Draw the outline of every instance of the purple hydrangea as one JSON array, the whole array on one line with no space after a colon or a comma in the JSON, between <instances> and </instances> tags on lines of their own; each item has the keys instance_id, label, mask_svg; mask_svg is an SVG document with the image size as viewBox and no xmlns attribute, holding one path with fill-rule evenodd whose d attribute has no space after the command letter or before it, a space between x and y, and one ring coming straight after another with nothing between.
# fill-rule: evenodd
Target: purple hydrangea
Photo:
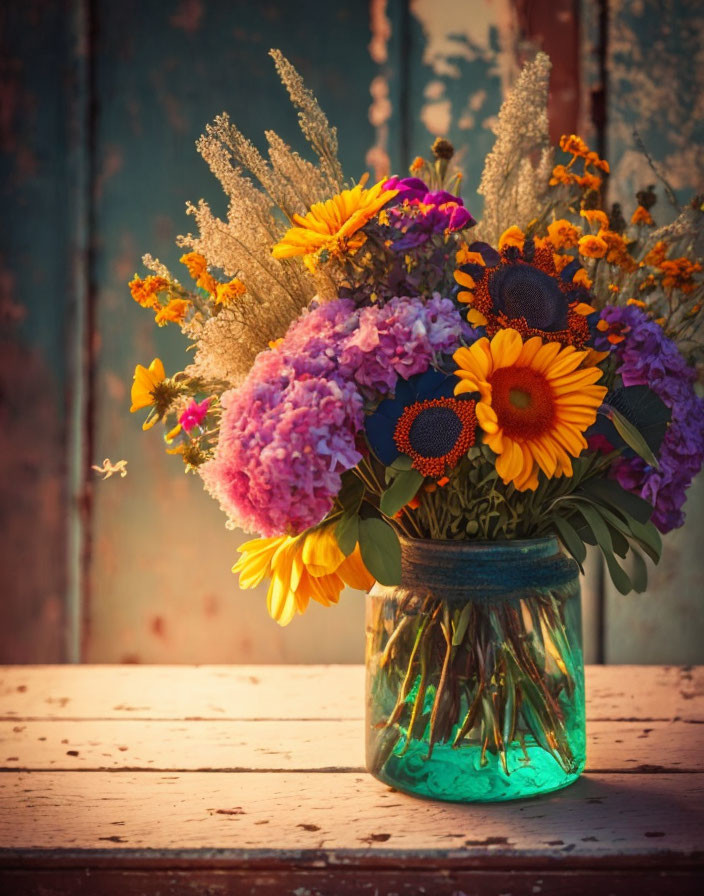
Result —
<instances>
[{"instance_id":1,"label":"purple hydrangea","mask_svg":"<svg viewBox=\"0 0 704 896\"><path fill-rule=\"evenodd\" d=\"M336 365L338 374L346 381L353 381L366 392L380 398L392 391L398 377L406 379L427 369L436 355L453 353L462 340L471 340L473 332L452 301L435 294L427 302L419 298L395 297L383 304L357 308L351 299L337 299L306 312L292 325L280 349L304 353L308 357L324 358Z\"/></svg>"},{"instance_id":2,"label":"purple hydrangea","mask_svg":"<svg viewBox=\"0 0 704 896\"><path fill-rule=\"evenodd\" d=\"M704 457L704 400L696 396L693 385L697 374L686 362L674 342L665 335L662 328L640 309L634 306L622 307L608 306L601 313L601 318L621 331L625 338L613 348L620 363L619 373L625 386L648 385L671 410L672 418L659 453L659 470L655 470L638 457L618 459L612 470L622 487L639 494L654 506L653 521L663 534L682 525L685 517L682 510L689 485L701 468Z\"/></svg>"},{"instance_id":3,"label":"purple hydrangea","mask_svg":"<svg viewBox=\"0 0 704 896\"><path fill-rule=\"evenodd\" d=\"M353 467L362 459L355 440L363 425L363 394L383 396L393 391L398 376L404 379L426 370L437 355L453 352L472 332L450 300L434 295L430 300L395 298L383 305L357 308L351 299L338 299L304 312L275 349L260 353L241 387L225 393L219 439L214 458L200 468L206 486L237 526L266 536L300 532L322 520L330 510L341 485L341 473Z\"/></svg>"},{"instance_id":4,"label":"purple hydrangea","mask_svg":"<svg viewBox=\"0 0 704 896\"><path fill-rule=\"evenodd\" d=\"M394 189L399 192L386 209L392 227L400 232L401 236L393 240L394 250L405 251L416 248L429 240L434 234L461 230L475 225L476 221L465 207L461 198L443 190L431 191L422 179L411 177L402 179L394 176L385 182L384 189Z\"/></svg>"}]
</instances>

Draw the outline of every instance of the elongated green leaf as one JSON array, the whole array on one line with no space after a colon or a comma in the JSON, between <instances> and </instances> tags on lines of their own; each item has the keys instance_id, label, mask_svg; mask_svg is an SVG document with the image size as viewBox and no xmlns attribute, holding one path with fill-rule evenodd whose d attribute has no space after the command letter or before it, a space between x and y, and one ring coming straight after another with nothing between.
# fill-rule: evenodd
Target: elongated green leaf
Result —
<instances>
[{"instance_id":1,"label":"elongated green leaf","mask_svg":"<svg viewBox=\"0 0 704 896\"><path fill-rule=\"evenodd\" d=\"M380 584L389 586L399 584L401 580L401 552L399 540L393 528L381 519L375 518L370 518L359 521L359 544L363 563L371 574Z\"/></svg>"},{"instance_id":2,"label":"elongated green leaf","mask_svg":"<svg viewBox=\"0 0 704 896\"><path fill-rule=\"evenodd\" d=\"M652 505L639 496L625 490L615 480L605 479L594 477L583 484L576 494L584 493L590 497L596 498L612 507L618 512L625 514L643 524L647 523L651 516L653 511Z\"/></svg>"},{"instance_id":3,"label":"elongated green leaf","mask_svg":"<svg viewBox=\"0 0 704 896\"><path fill-rule=\"evenodd\" d=\"M350 515L344 514L338 522L335 529L335 535L338 545L345 556L349 556L355 548L358 540L360 519L357 513Z\"/></svg>"},{"instance_id":4,"label":"elongated green leaf","mask_svg":"<svg viewBox=\"0 0 704 896\"><path fill-rule=\"evenodd\" d=\"M611 536L608 526L596 508L590 504L582 503L579 507L579 511L585 519L595 538L604 556L610 576L617 590L623 594L628 594L632 588L630 578L618 563L614 556Z\"/></svg>"},{"instance_id":5,"label":"elongated green leaf","mask_svg":"<svg viewBox=\"0 0 704 896\"><path fill-rule=\"evenodd\" d=\"M609 407L608 412L608 417L615 427L618 433L630 448L651 466L656 469L660 469L655 456L642 435L635 426L631 423L618 411L614 407Z\"/></svg>"},{"instance_id":6,"label":"elongated green leaf","mask_svg":"<svg viewBox=\"0 0 704 896\"><path fill-rule=\"evenodd\" d=\"M609 525L609 529L612 541L613 550L620 558L625 558L630 548L629 541L619 528L615 528Z\"/></svg>"},{"instance_id":7,"label":"elongated green leaf","mask_svg":"<svg viewBox=\"0 0 704 896\"><path fill-rule=\"evenodd\" d=\"M560 517L556 517L554 523L560 538L566 548L580 566L581 567L586 557L586 547L583 541L570 523Z\"/></svg>"},{"instance_id":8,"label":"elongated green leaf","mask_svg":"<svg viewBox=\"0 0 704 896\"><path fill-rule=\"evenodd\" d=\"M353 515L358 511L364 496L365 490L365 485L357 476L350 472L344 474L342 480L342 486L336 498L346 515Z\"/></svg>"},{"instance_id":9,"label":"elongated green leaf","mask_svg":"<svg viewBox=\"0 0 704 896\"><path fill-rule=\"evenodd\" d=\"M629 524L634 537L645 552L655 563L659 562L662 552L662 540L659 532L652 522L644 524L632 519Z\"/></svg>"},{"instance_id":10,"label":"elongated green leaf","mask_svg":"<svg viewBox=\"0 0 704 896\"><path fill-rule=\"evenodd\" d=\"M461 644L465 636L473 607L473 604L470 600L465 606L459 614L455 624L452 640L452 646L455 647Z\"/></svg>"},{"instance_id":11,"label":"elongated green leaf","mask_svg":"<svg viewBox=\"0 0 704 896\"><path fill-rule=\"evenodd\" d=\"M646 564L640 552L633 548L631 549L632 565L632 571L631 578L633 586L633 590L637 593L642 593L647 589L648 579L648 572Z\"/></svg>"},{"instance_id":12,"label":"elongated green leaf","mask_svg":"<svg viewBox=\"0 0 704 896\"><path fill-rule=\"evenodd\" d=\"M381 512L388 517L392 517L415 496L425 478L416 469L409 469L398 473L391 484L381 496L380 507Z\"/></svg>"}]
</instances>

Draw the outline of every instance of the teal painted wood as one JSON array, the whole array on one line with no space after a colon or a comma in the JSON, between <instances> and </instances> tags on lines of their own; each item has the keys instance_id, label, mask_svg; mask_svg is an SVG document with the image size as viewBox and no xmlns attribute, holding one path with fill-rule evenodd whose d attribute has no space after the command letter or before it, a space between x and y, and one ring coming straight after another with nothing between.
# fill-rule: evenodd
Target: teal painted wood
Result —
<instances>
[{"instance_id":1,"label":"teal painted wood","mask_svg":"<svg viewBox=\"0 0 704 896\"><path fill-rule=\"evenodd\" d=\"M343 162L349 175L400 169L446 125L466 171L465 199L474 193L502 88L515 70L515 47L541 46L550 52L565 33L537 21L530 3L469 4L451 0L277 4L180 0L120 3L45 2L5 4L0 11L1 68L0 176L7 214L0 255L2 421L0 444L3 601L0 605L0 653L5 660L55 660L67 657L65 618L83 596L86 620L84 654L98 660L359 660L362 601L350 594L335 612L314 606L304 621L281 632L266 617L263 592L240 594L229 570L240 537L224 529L222 516L194 479L182 475L178 460L166 459L157 431L144 435L126 412L133 364L160 355L172 370L185 359L180 333L155 328L149 316L130 301L125 285L147 249L177 268L174 235L189 228L183 203L204 196L222 213L225 199L192 145L205 123L224 108L261 147L264 127L273 126L303 150L294 117L266 54L273 44L291 56L340 130ZM702 182L702 116L685 97L702 98L701 71L688 63L702 40L702 17L694 0L658 5L648 0L638 4L609 4L608 147L626 198L649 177L629 145L629 127L638 119L656 158L667 162L680 197ZM608 597L607 659L700 660L704 629L696 598L703 577L694 542L702 524L701 485L688 504L689 527L672 538L652 593L639 599ZM586 122L593 91L598 97L594 27L598 3L584 0L579 116ZM128 458L128 479L85 480L87 463ZM82 184L92 165L93 273ZM600 620L587 609L585 653L594 659ZM93 517L81 545L82 508L93 490ZM80 335L81 301L84 313L97 319L95 334ZM598 572L582 587L590 607L599 588ZM87 348L96 352L97 372L91 380L83 366ZM84 547L93 551L88 579L80 582ZM83 13L88 9L96 22L93 43ZM86 80L95 61L94 97ZM92 98L95 119L86 119ZM91 390L83 399L74 386Z\"/></svg>"},{"instance_id":2,"label":"teal painted wood","mask_svg":"<svg viewBox=\"0 0 704 896\"><path fill-rule=\"evenodd\" d=\"M65 612L67 521L70 510L66 466L68 389L71 358L76 207L72 179L78 146L72 126L77 96L74 76L76 47L71 3L49 1L32 3L9 2L0 7L0 187L3 205L3 223L0 250L0 595L0 659L4 662L60 661L66 658Z\"/></svg>"},{"instance_id":3,"label":"teal painted wood","mask_svg":"<svg viewBox=\"0 0 704 896\"><path fill-rule=\"evenodd\" d=\"M613 2L609 5L606 104L606 148L613 165L609 186L611 200L621 202L627 219L635 207L635 191L655 182L659 199L654 211L658 222L671 220L675 215L647 162L633 140L633 129L637 129L650 153L671 184L680 203L687 203L695 193L704 191L704 69L695 62L704 44L704 10L698 0L670 0L666 3L644 0L638 3ZM704 659L704 557L701 550L701 533L704 527L704 477L700 476L687 497L685 527L664 537L664 554L657 569L650 564L650 586L646 594L623 597L607 581L605 608L605 661L613 663L697 663Z\"/></svg>"},{"instance_id":4,"label":"teal painted wood","mask_svg":"<svg viewBox=\"0 0 704 896\"><path fill-rule=\"evenodd\" d=\"M335 611L315 607L306 619L280 630L267 616L264 590L241 593L230 569L244 535L226 530L224 517L194 476L184 476L181 459L166 457L158 428L142 434L140 415L128 415L130 385L135 362L147 363L158 354L170 371L186 362L182 336L176 329L156 329L151 316L132 301L125 285L148 250L177 270L179 253L173 239L192 225L184 213L185 202L205 197L219 214L225 211L224 194L193 146L208 121L224 110L263 149L265 128L274 128L296 147L305 150L292 109L266 52L277 45L297 66L339 131L342 161L348 175L358 177L366 168L366 155L380 137L369 120L370 86L383 73L394 104L399 59L397 42L371 59L368 7L356 2L283 4L213 3L185 6L152 1L97 4L96 56L98 109L97 128L96 226L99 242L96 254L98 366L95 383L97 416L94 460L127 458L129 476L95 484L92 523L93 540L84 657L99 661L279 662L360 660L363 647L363 599L357 594L346 596ZM390 156L398 152L395 123L386 148Z\"/></svg>"}]
</instances>

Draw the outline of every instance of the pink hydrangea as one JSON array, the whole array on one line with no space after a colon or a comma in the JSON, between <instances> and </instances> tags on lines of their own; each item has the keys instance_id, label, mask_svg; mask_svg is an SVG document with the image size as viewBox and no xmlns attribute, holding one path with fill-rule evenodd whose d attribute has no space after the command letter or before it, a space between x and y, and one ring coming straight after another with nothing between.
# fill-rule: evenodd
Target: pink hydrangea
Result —
<instances>
[{"instance_id":1,"label":"pink hydrangea","mask_svg":"<svg viewBox=\"0 0 704 896\"><path fill-rule=\"evenodd\" d=\"M234 522L245 530L266 536L299 532L319 522L329 511L341 484L341 473L357 464L362 457L355 445L355 437L363 422L362 399L354 384L341 382L305 371L304 358L293 364L280 350L260 354L243 385L224 394L219 440L215 457L201 467L201 474L207 488ZM265 367L267 379L260 379Z\"/></svg>"}]
</instances>

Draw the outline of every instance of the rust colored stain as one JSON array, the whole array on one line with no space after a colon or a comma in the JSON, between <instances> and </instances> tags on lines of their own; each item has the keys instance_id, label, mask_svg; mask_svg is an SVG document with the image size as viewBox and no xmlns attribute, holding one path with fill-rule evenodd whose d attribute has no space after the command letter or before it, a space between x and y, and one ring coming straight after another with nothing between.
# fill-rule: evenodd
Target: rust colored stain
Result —
<instances>
[{"instance_id":1,"label":"rust colored stain","mask_svg":"<svg viewBox=\"0 0 704 896\"><path fill-rule=\"evenodd\" d=\"M124 165L124 156L121 148L115 145L111 145L106 147L94 185L94 196L96 200L102 198L105 186L107 182L118 174Z\"/></svg>"},{"instance_id":2,"label":"rust colored stain","mask_svg":"<svg viewBox=\"0 0 704 896\"><path fill-rule=\"evenodd\" d=\"M219 611L219 600L216 594L209 593L203 596L203 612L206 617L212 617L218 615Z\"/></svg>"},{"instance_id":3,"label":"rust colored stain","mask_svg":"<svg viewBox=\"0 0 704 896\"><path fill-rule=\"evenodd\" d=\"M166 623L164 619L160 614L152 618L150 624L150 630L154 636L162 639L166 637Z\"/></svg>"},{"instance_id":4,"label":"rust colored stain","mask_svg":"<svg viewBox=\"0 0 704 896\"><path fill-rule=\"evenodd\" d=\"M202 0L182 0L176 11L169 19L171 26L182 30L189 34L195 33L200 27L201 21L205 10Z\"/></svg>"}]
</instances>

